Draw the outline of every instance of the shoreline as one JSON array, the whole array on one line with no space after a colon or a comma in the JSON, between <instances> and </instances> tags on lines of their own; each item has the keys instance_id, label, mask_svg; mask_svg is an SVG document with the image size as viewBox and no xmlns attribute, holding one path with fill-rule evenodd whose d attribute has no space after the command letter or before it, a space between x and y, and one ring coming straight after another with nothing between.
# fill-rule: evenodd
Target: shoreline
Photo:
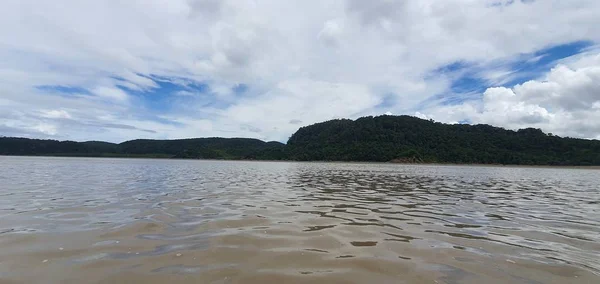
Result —
<instances>
[{"instance_id":1,"label":"shoreline","mask_svg":"<svg viewBox=\"0 0 600 284\"><path fill-rule=\"evenodd\" d=\"M271 162L294 163L333 163L356 164L376 164L397 165L406 166L410 165L423 166L440 166L463 167L486 167L509 168L537 168L560 169L577 169L600 170L600 165L585 166L569 165L542 165L496 164L481 164L467 163L463 164L457 163L445 163L405 162L398 162L390 161L386 162L368 161L316 161L280 160L267 160L245 159L204 159L182 158L158 157L115 156L87 156L65 155L0 155L0 157L27 157L32 158L36 157L57 158L80 158L103 159L119 159L164 160L191 161L212 161L235 162Z\"/></svg>"}]
</instances>

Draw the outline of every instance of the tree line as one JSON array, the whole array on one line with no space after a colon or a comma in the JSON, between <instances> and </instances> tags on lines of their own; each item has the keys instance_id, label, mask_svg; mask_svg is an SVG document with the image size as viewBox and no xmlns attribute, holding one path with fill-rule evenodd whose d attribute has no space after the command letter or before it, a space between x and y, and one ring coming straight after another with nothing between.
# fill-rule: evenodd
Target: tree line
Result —
<instances>
[{"instance_id":1,"label":"tree line","mask_svg":"<svg viewBox=\"0 0 600 284\"><path fill-rule=\"evenodd\" d=\"M338 119L315 124L301 128L289 138L287 144L244 138L205 138L170 140L133 140L117 144L97 141L78 142L4 137L0 139L0 155L100 156L109 157L147 157L201 159L295 160L302 161L367 161L386 162L391 161L417 163L458 163L532 165L600 165L600 141L560 137L545 133L538 129L528 128L515 131L487 125L445 124L409 116L385 116L363 117L356 120Z\"/></svg>"},{"instance_id":2,"label":"tree line","mask_svg":"<svg viewBox=\"0 0 600 284\"><path fill-rule=\"evenodd\" d=\"M259 160L274 159L283 159L284 144L277 142L265 142L257 139L239 138L204 138L169 140L154 140L142 139L127 141L120 144L97 141L79 142L35 139L4 137L0 139L0 155L60 156L101 157L136 157L159 158L204 159L222 159L226 160L237 159L255 159Z\"/></svg>"}]
</instances>

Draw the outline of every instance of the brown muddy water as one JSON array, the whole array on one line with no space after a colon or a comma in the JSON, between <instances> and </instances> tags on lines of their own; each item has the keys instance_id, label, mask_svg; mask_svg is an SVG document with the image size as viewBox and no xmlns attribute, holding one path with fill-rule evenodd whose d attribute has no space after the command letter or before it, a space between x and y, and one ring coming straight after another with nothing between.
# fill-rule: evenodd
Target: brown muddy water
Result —
<instances>
[{"instance_id":1,"label":"brown muddy water","mask_svg":"<svg viewBox=\"0 0 600 284\"><path fill-rule=\"evenodd\" d=\"M600 171L577 169L439 166L381 164L192 161L174 160L0 157L0 283L487 283L600 283Z\"/></svg>"}]
</instances>

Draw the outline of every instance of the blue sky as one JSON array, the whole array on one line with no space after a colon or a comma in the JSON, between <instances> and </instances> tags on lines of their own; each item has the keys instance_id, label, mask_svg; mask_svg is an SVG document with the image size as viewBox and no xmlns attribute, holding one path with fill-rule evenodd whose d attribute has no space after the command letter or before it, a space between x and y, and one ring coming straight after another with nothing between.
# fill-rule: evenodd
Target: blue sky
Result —
<instances>
[{"instance_id":1,"label":"blue sky","mask_svg":"<svg viewBox=\"0 0 600 284\"><path fill-rule=\"evenodd\" d=\"M441 104L460 104L468 100L479 100L487 88L494 87L510 87L543 77L549 70L562 60L583 53L586 49L594 46L594 43L590 41L575 41L546 47L531 53L521 54L509 59L505 59L484 63L459 61L443 66L432 71L430 76L435 78L437 76L450 76L450 87L445 91L428 99ZM495 72L499 73L497 77L489 78L486 75Z\"/></svg>"},{"instance_id":2,"label":"blue sky","mask_svg":"<svg viewBox=\"0 0 600 284\"><path fill-rule=\"evenodd\" d=\"M535 127L558 135L587 138L600 138L600 53L599 49L600 3L592 0L562 1L457 0L393 1L330 0L322 1L265 1L259 2L200 0L147 1L143 3L117 1L48 3L25 0L7 3L0 16L0 135L58 139L122 141L135 138L248 137L285 142L298 127L334 118L357 118L365 115L406 114L449 123L486 123L512 129Z\"/></svg>"}]
</instances>

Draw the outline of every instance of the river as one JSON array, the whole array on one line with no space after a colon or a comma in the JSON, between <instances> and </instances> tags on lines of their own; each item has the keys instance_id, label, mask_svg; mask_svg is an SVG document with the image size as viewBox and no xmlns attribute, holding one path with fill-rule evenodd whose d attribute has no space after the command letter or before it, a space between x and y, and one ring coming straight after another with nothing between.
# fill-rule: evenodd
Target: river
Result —
<instances>
[{"instance_id":1,"label":"river","mask_svg":"<svg viewBox=\"0 0 600 284\"><path fill-rule=\"evenodd\" d=\"M0 283L487 283L600 283L600 170L590 169L411 165L364 163L319 163L28 157L0 157Z\"/></svg>"}]
</instances>

